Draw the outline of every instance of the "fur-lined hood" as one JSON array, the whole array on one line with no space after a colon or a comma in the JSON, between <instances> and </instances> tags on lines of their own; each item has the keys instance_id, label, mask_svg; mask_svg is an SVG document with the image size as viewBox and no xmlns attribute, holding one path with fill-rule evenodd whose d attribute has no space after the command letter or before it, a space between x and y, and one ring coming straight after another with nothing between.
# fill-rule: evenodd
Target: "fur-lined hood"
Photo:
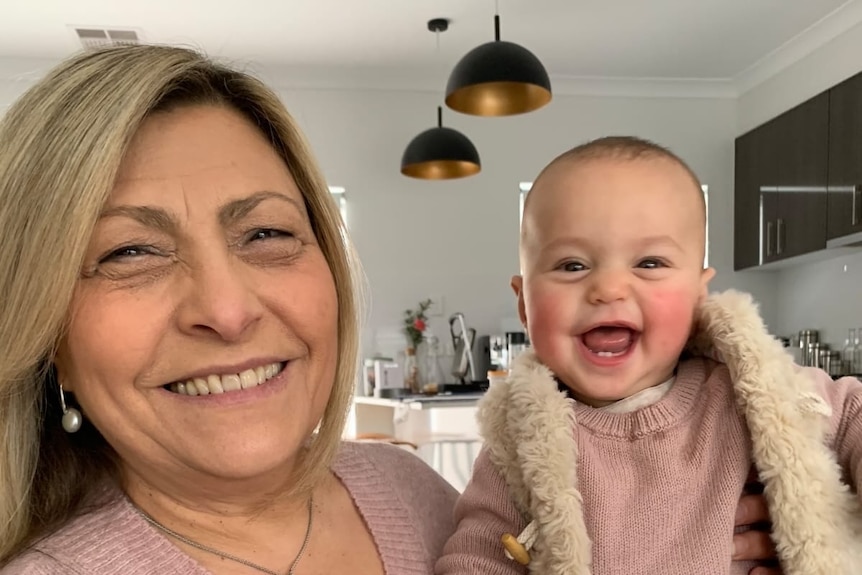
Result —
<instances>
[{"instance_id":1,"label":"fur-lined hood","mask_svg":"<svg viewBox=\"0 0 862 575\"><path fill-rule=\"evenodd\" d=\"M862 571L862 523L858 499L841 480L841 471L831 450L825 445L826 422L832 411L806 373L798 368L776 339L769 335L750 296L733 290L709 296L698 312L697 329L690 342L689 351L718 358L728 366L739 408L752 435L752 455L764 486L773 525L773 534L785 575L849 575ZM479 424L490 458L506 480L514 503L530 524L518 539L531 548L530 572L545 575L590 575L591 545L585 524L577 474L577 448L572 431L575 421L572 401L559 391L551 372L529 351L517 358L507 382L493 385L479 404ZM799 455L791 460L783 456L790 451Z\"/></svg>"}]
</instances>

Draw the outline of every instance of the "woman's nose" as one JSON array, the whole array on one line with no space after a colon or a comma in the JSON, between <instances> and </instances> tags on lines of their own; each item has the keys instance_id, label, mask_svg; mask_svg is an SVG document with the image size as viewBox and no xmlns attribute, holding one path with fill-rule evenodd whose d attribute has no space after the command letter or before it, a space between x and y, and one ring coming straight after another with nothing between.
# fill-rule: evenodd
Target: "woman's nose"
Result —
<instances>
[{"instance_id":1,"label":"woman's nose","mask_svg":"<svg viewBox=\"0 0 862 575\"><path fill-rule=\"evenodd\" d=\"M264 309L247 268L238 260L227 253L217 257L210 257L190 271L186 279L187 283L186 293L179 312L180 329L188 333L198 334L207 333L218 336L222 340L232 342L241 340L262 317Z\"/></svg>"}]
</instances>

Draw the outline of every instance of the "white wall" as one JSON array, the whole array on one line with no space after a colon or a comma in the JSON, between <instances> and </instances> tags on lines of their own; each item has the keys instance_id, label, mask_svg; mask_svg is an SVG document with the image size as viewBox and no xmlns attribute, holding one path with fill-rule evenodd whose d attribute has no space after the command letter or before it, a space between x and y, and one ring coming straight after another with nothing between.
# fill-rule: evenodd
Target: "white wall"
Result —
<instances>
[{"instance_id":1,"label":"white wall","mask_svg":"<svg viewBox=\"0 0 862 575\"><path fill-rule=\"evenodd\" d=\"M777 329L779 333L789 334L803 328L814 328L822 330L824 339L835 345L842 345L848 328L862 326L862 251L860 254L787 269L776 273L778 286ZM738 135L770 119L862 70L862 25L857 25L784 70L740 96L738 103Z\"/></svg>"},{"instance_id":2,"label":"white wall","mask_svg":"<svg viewBox=\"0 0 862 575\"><path fill-rule=\"evenodd\" d=\"M369 279L373 301L363 351L392 353L404 346L399 323L403 310L428 297L444 297L444 316L432 318L431 327L439 336L447 335L447 315L459 310L479 333L499 333L502 319L515 317L514 298L508 286L510 276L517 272L518 182L529 180L555 155L590 138L611 134L635 134L668 146L687 160L710 189L710 261L719 271L713 288L736 287L754 292L770 325L776 317L775 278L769 274L732 272L732 194L733 138L736 134L737 111L735 99L698 97L645 97L556 95L550 106L527 115L504 118L479 118L461 115L444 108L444 124L462 131L476 144L483 162L483 173L468 179L444 182L415 181L399 173L400 157L410 139L435 123L439 92L386 89L301 89L286 87L277 89L306 132L331 183L347 189L349 225ZM23 89L24 81L4 85L3 62L0 62L0 110ZM290 75L268 75L271 84L291 86ZM29 70L35 66L6 62L8 69Z\"/></svg>"},{"instance_id":3,"label":"white wall","mask_svg":"<svg viewBox=\"0 0 862 575\"><path fill-rule=\"evenodd\" d=\"M432 93L347 91L283 91L284 98L306 129L331 181L347 188L349 197L349 223L372 286L373 305L368 334L377 337L379 348L402 339L397 330L402 310L429 296L445 296L445 315L460 310L480 333L499 332L501 317L515 315L514 299L508 285L510 276L517 272L518 182L532 179L542 166L558 153L589 138L610 134L634 134L656 140L680 153L709 186L711 214L711 261L719 271L714 288L737 287L753 290L762 301L769 322L774 318L774 278L764 274L736 274L732 273L732 145L736 115L734 100L557 96L550 106L526 116L496 119L467 117L444 111L444 123L467 134L480 151L484 172L470 179L446 182L415 181L399 175L400 156L409 139L433 123L437 96ZM438 334L444 334L446 316L432 320Z\"/></svg>"}]
</instances>

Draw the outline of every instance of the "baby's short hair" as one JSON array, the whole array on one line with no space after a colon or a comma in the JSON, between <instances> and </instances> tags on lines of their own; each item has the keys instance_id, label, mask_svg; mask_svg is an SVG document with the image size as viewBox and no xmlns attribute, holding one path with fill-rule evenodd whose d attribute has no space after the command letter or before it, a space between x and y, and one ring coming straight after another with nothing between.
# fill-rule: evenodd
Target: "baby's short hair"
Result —
<instances>
[{"instance_id":1,"label":"baby's short hair","mask_svg":"<svg viewBox=\"0 0 862 575\"><path fill-rule=\"evenodd\" d=\"M563 163L576 163L584 161L607 159L613 159L627 161L654 159L663 159L674 163L687 173L698 191L702 190L700 180L688 164L668 148L646 139L634 136L604 136L579 145L564 152L551 161L540 173L535 180L533 186L540 181L543 175L551 169ZM706 211L705 200L703 194L698 194L704 215ZM525 213L529 199L528 194L524 208Z\"/></svg>"}]
</instances>

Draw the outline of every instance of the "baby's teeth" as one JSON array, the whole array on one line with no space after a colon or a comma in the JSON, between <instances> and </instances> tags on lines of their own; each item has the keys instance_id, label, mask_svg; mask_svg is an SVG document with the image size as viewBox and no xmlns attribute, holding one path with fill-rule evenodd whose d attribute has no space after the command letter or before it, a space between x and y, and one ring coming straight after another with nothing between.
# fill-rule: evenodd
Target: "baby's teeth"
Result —
<instances>
[{"instance_id":1,"label":"baby's teeth","mask_svg":"<svg viewBox=\"0 0 862 575\"><path fill-rule=\"evenodd\" d=\"M240 374L241 384L242 389L250 388L258 385L259 380L254 370L251 369L244 371Z\"/></svg>"},{"instance_id":2,"label":"baby's teeth","mask_svg":"<svg viewBox=\"0 0 862 575\"><path fill-rule=\"evenodd\" d=\"M236 391L241 389L241 381L238 375L230 375L222 376L221 381L224 392Z\"/></svg>"},{"instance_id":3,"label":"baby's teeth","mask_svg":"<svg viewBox=\"0 0 862 575\"><path fill-rule=\"evenodd\" d=\"M222 385L222 382L220 377L216 375L211 375L207 377L207 385L211 394L220 394L224 393L224 389Z\"/></svg>"}]
</instances>

